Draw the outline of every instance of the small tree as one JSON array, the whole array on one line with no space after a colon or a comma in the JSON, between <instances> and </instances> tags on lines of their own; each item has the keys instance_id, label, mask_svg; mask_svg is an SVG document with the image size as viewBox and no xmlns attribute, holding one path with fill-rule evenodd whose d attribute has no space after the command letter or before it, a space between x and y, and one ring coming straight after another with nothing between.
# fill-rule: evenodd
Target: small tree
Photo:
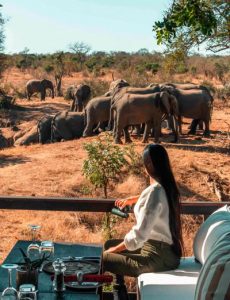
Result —
<instances>
[{"instance_id":1,"label":"small tree","mask_svg":"<svg viewBox=\"0 0 230 300\"><path fill-rule=\"evenodd\" d=\"M65 59L64 61L65 56L64 52L60 51L61 52L57 52L51 56L51 60L44 68L47 73L54 73L55 83L56 81L57 96L62 96L62 79L65 73Z\"/></svg>"},{"instance_id":2,"label":"small tree","mask_svg":"<svg viewBox=\"0 0 230 300\"><path fill-rule=\"evenodd\" d=\"M110 182L115 180L120 172L123 166L127 164L124 151L120 147L113 144L112 139L110 134L106 134L106 135L102 137L98 137L98 138L95 142L85 144L84 147L88 154L88 159L84 160L83 167L83 173L90 181L96 188L103 188L104 196L106 198L108 198L108 186Z\"/></svg>"},{"instance_id":3,"label":"small tree","mask_svg":"<svg viewBox=\"0 0 230 300\"><path fill-rule=\"evenodd\" d=\"M96 188L103 188L104 196L106 198L108 198L108 186L110 182L115 180L120 173L123 166L127 164L124 151L120 147L113 144L112 141L111 135L107 134L103 137L100 137L95 141L91 143L86 143L83 148L86 150L88 155L88 159L84 160L83 165L83 173L90 181ZM108 212L105 217L105 234L107 238L112 238L111 218Z\"/></svg>"},{"instance_id":4,"label":"small tree","mask_svg":"<svg viewBox=\"0 0 230 300\"><path fill-rule=\"evenodd\" d=\"M81 71L82 69L83 63L85 62L87 54L90 52L91 48L89 45L83 42L76 42L74 43L69 45L69 49L73 52L75 53L77 61L81 64L80 65Z\"/></svg>"}]
</instances>

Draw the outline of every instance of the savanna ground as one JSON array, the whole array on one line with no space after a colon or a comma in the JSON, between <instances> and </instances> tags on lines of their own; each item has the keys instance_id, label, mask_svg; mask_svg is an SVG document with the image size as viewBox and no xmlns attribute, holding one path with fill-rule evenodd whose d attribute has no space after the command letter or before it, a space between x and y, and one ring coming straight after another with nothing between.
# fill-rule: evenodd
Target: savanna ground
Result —
<instances>
[{"instance_id":1,"label":"savanna ground","mask_svg":"<svg viewBox=\"0 0 230 300\"><path fill-rule=\"evenodd\" d=\"M10 147L0 151L0 195L37 196L95 197L103 197L103 192L99 189L95 191L82 174L82 164L87 155L82 144L93 141L96 137L82 139L51 144ZM219 99L215 100L211 128L211 138L204 138L200 132L195 136L187 136L188 120L184 120L183 131L184 133L177 144L170 143L170 137L166 134L162 143L168 151L172 165L182 196L182 201L219 201L213 189L213 182L222 187L224 195L229 198L230 168L230 107L229 102L225 103ZM12 211L0 210L1 229L0 262L4 259L11 248L18 239L30 239L30 233L27 225L32 223L42 225L39 235L39 239L43 240L104 243L102 231L102 214L88 213L54 212L26 211ZM31 127L45 113L54 113L69 107L69 102L61 98L48 99L44 102L40 102L38 97L29 102L25 99L15 102L24 109L10 111L2 115L2 120L13 122L21 129ZM147 185L143 175L126 174L121 176L120 180L109 187L109 197L122 198L140 193ZM195 232L202 221L201 217L183 216L183 232L186 255L192 255L192 245ZM116 237L122 237L132 225L134 220L131 215L128 220L119 219L115 226ZM30 74L24 74L14 71L6 78L18 86L24 85L26 81L31 78ZM64 78L64 87L82 80L82 74ZM135 150L141 153L144 147L140 140L133 137ZM13 135L12 127L1 128L3 136L9 137ZM106 76L104 80L111 81L111 76Z\"/></svg>"}]
</instances>

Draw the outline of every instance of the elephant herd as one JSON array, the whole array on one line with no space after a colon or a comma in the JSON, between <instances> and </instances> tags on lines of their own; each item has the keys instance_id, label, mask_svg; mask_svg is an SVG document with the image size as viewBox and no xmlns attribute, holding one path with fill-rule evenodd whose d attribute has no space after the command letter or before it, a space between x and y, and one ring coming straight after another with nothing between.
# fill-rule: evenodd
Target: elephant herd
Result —
<instances>
[{"instance_id":1,"label":"elephant herd","mask_svg":"<svg viewBox=\"0 0 230 300\"><path fill-rule=\"evenodd\" d=\"M125 80L119 79L111 83L109 90L106 94L89 100L91 92L89 86L82 84L71 90L71 96L72 102L70 107L70 111L64 111L59 113L54 116L44 116L38 123L38 134L40 143L52 142L90 136L94 135L99 131L108 129L113 130L114 143L122 143L121 138L123 134L125 143L131 142L130 133L130 128L135 129L139 135L143 132L143 142L147 143L150 133L154 138L154 142L159 142L161 134L161 128L162 120L166 119L174 135L174 142L178 141L178 130L182 135L182 117L193 119L189 133L195 134L198 123L204 123L205 126L204 133L207 137L210 133L209 128L213 106L213 98L209 91L206 87L193 84L175 84L171 83L157 84L151 84L145 88L140 88L130 87Z\"/></svg>"}]
</instances>

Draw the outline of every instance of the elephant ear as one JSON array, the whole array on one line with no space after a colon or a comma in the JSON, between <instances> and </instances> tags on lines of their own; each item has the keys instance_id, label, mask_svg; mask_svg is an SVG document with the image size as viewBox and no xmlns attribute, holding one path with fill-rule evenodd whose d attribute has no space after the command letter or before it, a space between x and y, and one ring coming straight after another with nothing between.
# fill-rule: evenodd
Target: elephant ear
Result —
<instances>
[{"instance_id":1,"label":"elephant ear","mask_svg":"<svg viewBox=\"0 0 230 300\"><path fill-rule=\"evenodd\" d=\"M171 110L169 98L169 94L166 92L161 92L160 94L161 102L162 106L160 107L164 106L163 107L164 114L165 113L169 115L171 114Z\"/></svg>"},{"instance_id":2,"label":"elephant ear","mask_svg":"<svg viewBox=\"0 0 230 300\"><path fill-rule=\"evenodd\" d=\"M75 96L76 94L76 96L81 98L83 95L83 85L81 84L77 86Z\"/></svg>"}]
</instances>

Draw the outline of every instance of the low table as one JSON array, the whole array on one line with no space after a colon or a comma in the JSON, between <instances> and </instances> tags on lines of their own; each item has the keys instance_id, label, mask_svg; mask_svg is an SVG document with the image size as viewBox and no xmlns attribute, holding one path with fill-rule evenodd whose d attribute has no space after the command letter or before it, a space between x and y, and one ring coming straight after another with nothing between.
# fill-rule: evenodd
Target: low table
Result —
<instances>
[{"instance_id":1,"label":"low table","mask_svg":"<svg viewBox=\"0 0 230 300\"><path fill-rule=\"evenodd\" d=\"M68 300L72 299L85 300L97 300L101 299L101 289L97 288L93 289L82 290L68 289L63 293L63 297L56 294L53 290L52 282L48 273L43 272L39 274L38 292L38 299L41 300L63 299ZM75 257L88 256L102 256L102 245L86 244L81 244L59 243L55 243L54 246L55 251L54 254L54 259L64 257L71 256ZM7 257L3 263L14 263L16 264L23 261L21 251L20 253L19 247L26 251L27 248L31 241L18 241L12 249ZM4 289L8 286L8 278L6 269L0 268L0 296ZM13 285L15 288L16 284L15 270L13 270L12 275L12 279Z\"/></svg>"}]
</instances>

